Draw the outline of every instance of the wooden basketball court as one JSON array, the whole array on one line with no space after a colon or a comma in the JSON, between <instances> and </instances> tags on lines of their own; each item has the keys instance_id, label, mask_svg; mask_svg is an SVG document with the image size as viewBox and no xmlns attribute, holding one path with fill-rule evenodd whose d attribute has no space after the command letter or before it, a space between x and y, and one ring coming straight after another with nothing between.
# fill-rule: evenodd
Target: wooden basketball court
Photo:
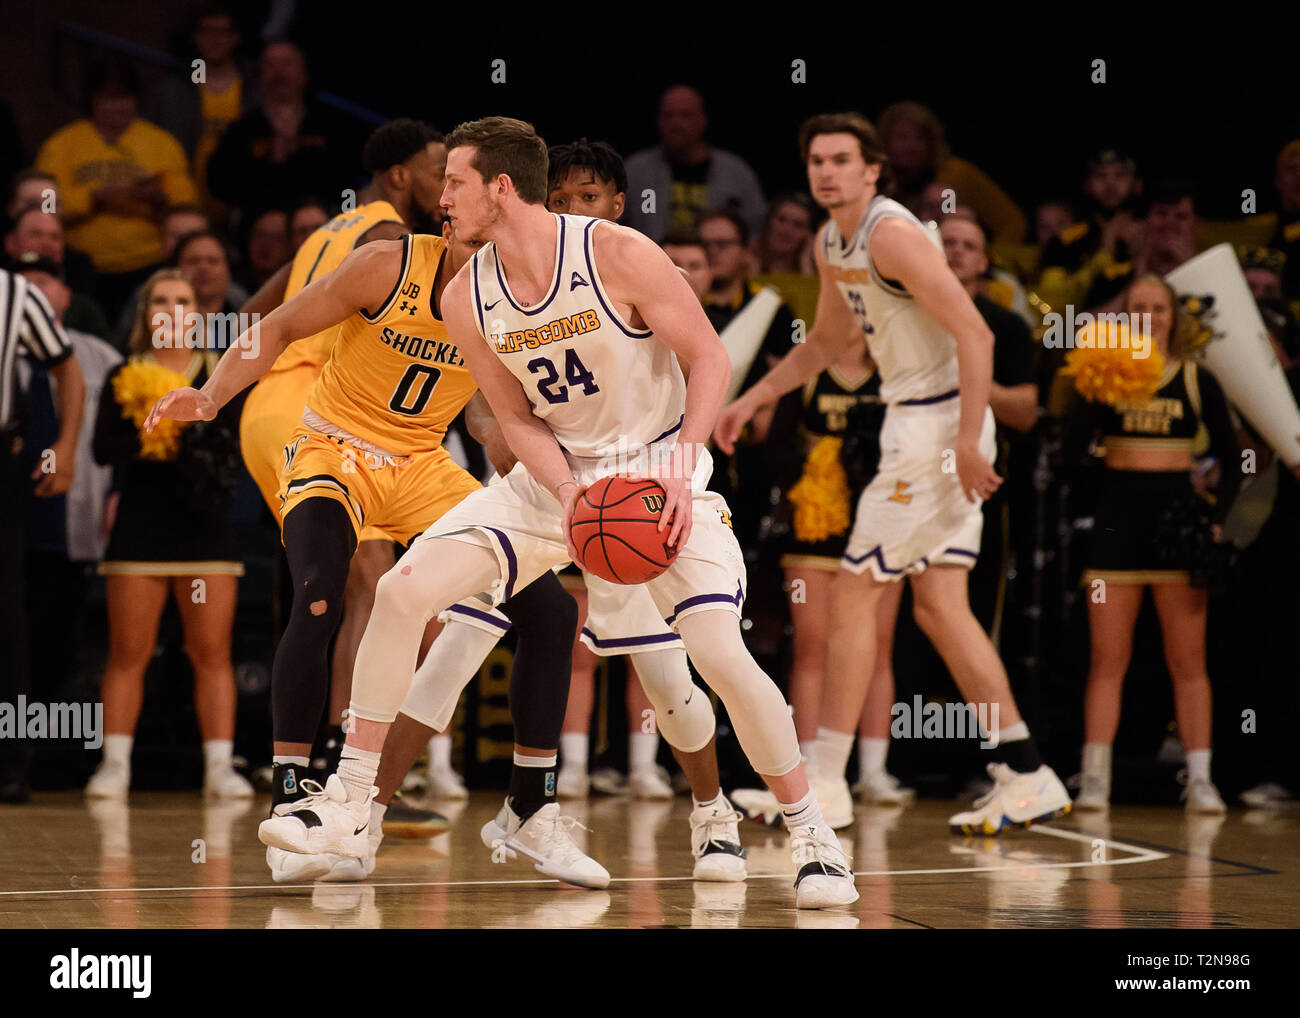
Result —
<instances>
[{"instance_id":1,"label":"wooden basketball court","mask_svg":"<svg viewBox=\"0 0 1300 1018\"><path fill-rule=\"evenodd\" d=\"M453 829L427 841L384 840L374 875L365 884L274 885L255 832L267 802L205 807L195 793L134 793L128 805L85 802L77 792L38 794L28 807L0 807L0 928L657 928L1275 928L1300 926L1300 812L1231 811L1226 818L1189 818L1173 807L1114 807L1108 816L1077 814L1054 824L996 839L963 839L946 833L952 801L924 800L906 809L860 809L855 825L839 835L852 854L861 900L847 909L799 913L793 906L793 868L782 832L748 823L741 826L751 876L745 884L694 883L691 877L686 798L659 804L600 798L562 806L590 830L574 829L587 850L614 875L608 891L584 891L539 878L525 863L494 864L477 831L500 805L500 793L479 792L454 811Z\"/></svg>"}]
</instances>

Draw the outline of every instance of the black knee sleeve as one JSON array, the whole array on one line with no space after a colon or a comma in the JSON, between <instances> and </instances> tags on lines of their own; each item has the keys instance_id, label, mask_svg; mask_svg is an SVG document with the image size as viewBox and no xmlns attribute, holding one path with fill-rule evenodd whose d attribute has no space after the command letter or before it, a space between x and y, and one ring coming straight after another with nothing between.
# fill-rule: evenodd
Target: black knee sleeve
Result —
<instances>
[{"instance_id":1,"label":"black knee sleeve","mask_svg":"<svg viewBox=\"0 0 1300 1018\"><path fill-rule=\"evenodd\" d=\"M272 670L272 707L273 737L276 742L313 743L328 698L330 683L330 644L342 616L346 580L357 541L346 508L331 499L317 498L301 502L284 518L283 537L294 589L289 623L277 649Z\"/></svg>"},{"instance_id":2,"label":"black knee sleeve","mask_svg":"<svg viewBox=\"0 0 1300 1018\"><path fill-rule=\"evenodd\" d=\"M514 625L518 642L510 681L510 705L514 723L516 744L542 749L557 748L566 710L572 660L572 647L577 624L577 605L554 574L548 571L499 607Z\"/></svg>"}]
</instances>

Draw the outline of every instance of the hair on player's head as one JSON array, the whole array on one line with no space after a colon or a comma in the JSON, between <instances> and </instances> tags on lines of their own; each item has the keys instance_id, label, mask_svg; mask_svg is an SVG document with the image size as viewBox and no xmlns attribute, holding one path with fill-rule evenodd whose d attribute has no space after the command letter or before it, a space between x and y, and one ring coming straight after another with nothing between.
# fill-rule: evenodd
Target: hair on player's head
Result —
<instances>
[{"instance_id":1,"label":"hair on player's head","mask_svg":"<svg viewBox=\"0 0 1300 1018\"><path fill-rule=\"evenodd\" d=\"M384 123L372 133L366 143L363 152L363 169L372 176L381 174L393 167L403 163L426 149L430 143L444 141L442 133L425 122L408 118L401 118Z\"/></svg>"},{"instance_id":2,"label":"hair on player's head","mask_svg":"<svg viewBox=\"0 0 1300 1018\"><path fill-rule=\"evenodd\" d=\"M446 139L448 151L463 146L477 149L470 163L485 181L490 181L503 174L510 178L521 200L528 204L543 204L548 196L548 154L546 144L530 123L506 117L488 117L459 125Z\"/></svg>"},{"instance_id":3,"label":"hair on player's head","mask_svg":"<svg viewBox=\"0 0 1300 1018\"><path fill-rule=\"evenodd\" d=\"M612 182L616 193L626 193L628 185L626 170L622 158L612 146L602 141L591 142L584 137L574 142L552 146L549 151L548 188L554 188L563 182L573 168L590 170L599 180Z\"/></svg>"},{"instance_id":4,"label":"hair on player's head","mask_svg":"<svg viewBox=\"0 0 1300 1018\"><path fill-rule=\"evenodd\" d=\"M879 164L881 168L876 187L877 193L888 194L892 191L894 182L888 158L875 127L863 114L851 112L817 114L804 121L799 130L798 137L801 159L806 164L808 160L811 143L815 137L828 134L849 134L857 139L863 159L869 164Z\"/></svg>"}]
</instances>

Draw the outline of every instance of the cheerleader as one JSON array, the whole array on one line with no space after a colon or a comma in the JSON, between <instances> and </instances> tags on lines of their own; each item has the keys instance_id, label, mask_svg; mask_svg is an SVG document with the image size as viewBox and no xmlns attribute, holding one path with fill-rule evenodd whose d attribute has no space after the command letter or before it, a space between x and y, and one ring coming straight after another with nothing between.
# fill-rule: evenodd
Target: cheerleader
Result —
<instances>
[{"instance_id":1,"label":"cheerleader","mask_svg":"<svg viewBox=\"0 0 1300 1018\"><path fill-rule=\"evenodd\" d=\"M1159 276L1145 276L1132 283L1123 303L1130 315L1150 315L1151 361L1138 367L1130 349L1120 352L1134 370L1147 369L1152 376L1148 395L1084 392L1093 398L1076 418L1084 441L1097 434L1104 449L1093 544L1084 579L1089 612L1091 656L1085 695L1085 740L1080 791L1074 803L1078 809L1106 809L1110 794L1112 745L1119 722L1123 681L1130 661L1134 631L1145 588L1150 588L1161 626L1165 659L1172 679L1176 718L1187 761L1185 801L1188 812L1219 814L1226 808L1211 779L1211 689L1206 668L1207 585L1214 562L1222 552L1220 527L1241 481L1240 458L1226 401L1214 377L1192 357L1193 322L1181 313L1175 293ZM1088 390L1082 367L1092 351L1076 350L1070 355L1077 388ZM1220 478L1213 505L1197 494L1212 471Z\"/></svg>"},{"instance_id":2,"label":"cheerleader","mask_svg":"<svg viewBox=\"0 0 1300 1018\"><path fill-rule=\"evenodd\" d=\"M196 711L204 745L204 796L210 799L251 798L252 786L231 767L236 693L230 654L237 586L243 567L234 550L227 518L238 464L233 414L221 414L214 421L189 424L165 421L150 435L141 426L154 402L165 392L184 385L201 386L214 368L219 354L206 349L206 331L195 316L195 290L180 269L162 269L149 278L141 290L129 343L129 359L107 378L96 421L93 449L97 463L118 467L120 497L101 574L105 576L110 655L103 678L104 759L85 788L90 798L125 799L129 785L133 736L142 703L145 672L154 652L160 620L169 595L174 596L183 627L185 649L193 667Z\"/></svg>"},{"instance_id":3,"label":"cheerleader","mask_svg":"<svg viewBox=\"0 0 1300 1018\"><path fill-rule=\"evenodd\" d=\"M829 624L830 587L844 550L856 500L876 469L879 457L879 432L885 409L879 398L879 378L864 344L856 347L804 386L798 408L796 449L803 453L802 474L784 493L792 521L781 560L791 604L794 655L788 691L798 738L807 760L818 733ZM879 637L873 673L859 729L859 781L854 791L869 803L900 806L916 795L885 770L895 682L892 667L893 636L903 584L892 584L879 605L877 622ZM768 435L768 446L777 458L782 447L790 449L790 428L777 421Z\"/></svg>"}]
</instances>

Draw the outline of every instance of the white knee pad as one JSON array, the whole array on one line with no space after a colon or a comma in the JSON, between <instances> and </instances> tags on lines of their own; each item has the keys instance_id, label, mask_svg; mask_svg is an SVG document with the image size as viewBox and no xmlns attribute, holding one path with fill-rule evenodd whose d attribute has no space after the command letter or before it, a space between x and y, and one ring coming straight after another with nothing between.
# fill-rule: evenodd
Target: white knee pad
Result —
<instances>
[{"instance_id":1,"label":"white knee pad","mask_svg":"<svg viewBox=\"0 0 1300 1018\"><path fill-rule=\"evenodd\" d=\"M676 750L692 754L705 747L715 734L715 719L709 697L691 679L686 653L678 647L664 650L631 654L629 658L655 711L656 725L666 741Z\"/></svg>"},{"instance_id":2,"label":"white knee pad","mask_svg":"<svg viewBox=\"0 0 1300 1018\"><path fill-rule=\"evenodd\" d=\"M453 717L461 692L479 670L484 660L502 635L500 629L492 630L461 621L455 614L450 614L445 626L429 648L424 660L416 670L408 693L399 712L439 732L445 731Z\"/></svg>"},{"instance_id":3,"label":"white knee pad","mask_svg":"<svg viewBox=\"0 0 1300 1018\"><path fill-rule=\"evenodd\" d=\"M678 629L691 661L704 679L724 703L741 745L754 769L762 776L782 776L798 766L801 758L793 722L787 704L775 684L758 666L743 643L737 617L728 610L698 612L679 620Z\"/></svg>"}]
</instances>

